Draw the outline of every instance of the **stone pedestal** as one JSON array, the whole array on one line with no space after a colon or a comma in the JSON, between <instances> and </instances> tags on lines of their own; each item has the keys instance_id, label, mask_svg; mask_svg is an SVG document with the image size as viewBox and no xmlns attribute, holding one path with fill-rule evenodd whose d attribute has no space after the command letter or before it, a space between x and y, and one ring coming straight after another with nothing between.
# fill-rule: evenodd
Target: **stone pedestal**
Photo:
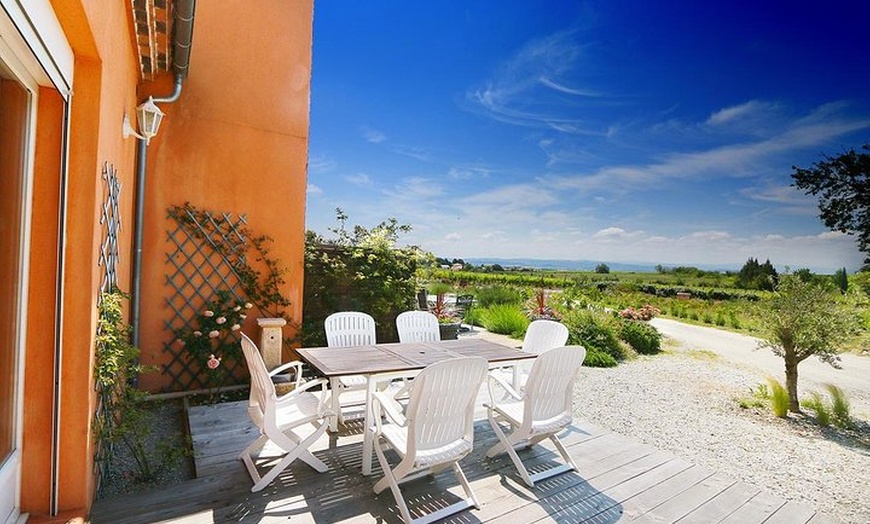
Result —
<instances>
[{"instance_id":1,"label":"stone pedestal","mask_svg":"<svg viewBox=\"0 0 870 524\"><path fill-rule=\"evenodd\" d=\"M258 318L257 321L261 329L261 334L259 347L265 364L267 369L271 370L279 366L282 362L283 328L286 324L286 320L282 318Z\"/></svg>"}]
</instances>

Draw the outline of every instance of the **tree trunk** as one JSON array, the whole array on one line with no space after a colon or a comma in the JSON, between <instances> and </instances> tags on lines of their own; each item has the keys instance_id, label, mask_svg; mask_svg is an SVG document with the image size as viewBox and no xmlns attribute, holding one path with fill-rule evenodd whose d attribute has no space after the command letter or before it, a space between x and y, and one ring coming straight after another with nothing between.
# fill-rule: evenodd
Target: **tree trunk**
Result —
<instances>
[{"instance_id":1,"label":"tree trunk","mask_svg":"<svg viewBox=\"0 0 870 524\"><path fill-rule=\"evenodd\" d=\"M789 411L796 413L800 413L800 408L797 391L798 373L798 368L799 360L793 356L787 356L785 359L786 385L789 397Z\"/></svg>"}]
</instances>

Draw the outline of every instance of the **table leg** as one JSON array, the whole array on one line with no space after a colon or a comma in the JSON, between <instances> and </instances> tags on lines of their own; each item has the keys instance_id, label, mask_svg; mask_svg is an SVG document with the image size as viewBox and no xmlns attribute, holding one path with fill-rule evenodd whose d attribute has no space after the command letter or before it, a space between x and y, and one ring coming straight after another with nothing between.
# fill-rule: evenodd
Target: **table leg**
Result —
<instances>
[{"instance_id":1,"label":"table leg","mask_svg":"<svg viewBox=\"0 0 870 524\"><path fill-rule=\"evenodd\" d=\"M367 378L366 401L364 415L364 438L363 445L362 474L367 476L371 475L373 447L374 443L374 432L372 428L374 424L372 409L373 395L375 391L377 381L374 375L369 375Z\"/></svg>"}]
</instances>

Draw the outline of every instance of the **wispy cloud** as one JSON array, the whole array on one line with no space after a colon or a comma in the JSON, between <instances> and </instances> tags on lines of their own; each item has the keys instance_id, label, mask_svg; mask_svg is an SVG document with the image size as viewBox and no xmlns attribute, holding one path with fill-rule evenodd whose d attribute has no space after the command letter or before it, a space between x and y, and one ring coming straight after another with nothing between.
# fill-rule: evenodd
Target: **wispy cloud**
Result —
<instances>
[{"instance_id":1,"label":"wispy cloud","mask_svg":"<svg viewBox=\"0 0 870 524\"><path fill-rule=\"evenodd\" d=\"M386 135L382 132L375 129L370 128L366 126L362 126L361 129L363 137L366 141L371 143L378 144L383 142L387 140Z\"/></svg>"},{"instance_id":2,"label":"wispy cloud","mask_svg":"<svg viewBox=\"0 0 870 524\"><path fill-rule=\"evenodd\" d=\"M817 108L805 116L794 118L775 135L761 139L717 146L704 150L687 153L677 152L663 154L660 161L637 165L625 165L607 166L593 172L561 177L555 177L551 180L557 187L582 190L603 189L642 189L669 179L705 179L715 177L739 177L758 176L768 163L778 155L812 147L817 147L855 131L870 127L870 119L847 115L841 104L827 104Z\"/></svg>"},{"instance_id":3,"label":"wispy cloud","mask_svg":"<svg viewBox=\"0 0 870 524\"><path fill-rule=\"evenodd\" d=\"M318 195L323 194L323 190L319 187L313 184L308 183L307 186L306 190L307 194L312 195Z\"/></svg>"},{"instance_id":4,"label":"wispy cloud","mask_svg":"<svg viewBox=\"0 0 870 524\"><path fill-rule=\"evenodd\" d=\"M330 158L323 155L309 157L308 163L309 171L315 173L322 174L333 170L336 166L336 162Z\"/></svg>"},{"instance_id":5,"label":"wispy cloud","mask_svg":"<svg viewBox=\"0 0 870 524\"><path fill-rule=\"evenodd\" d=\"M576 33L572 31L563 31L541 39L531 41L500 65L496 73L488 80L466 91L466 99L473 109L481 112L499 121L515 125L552 129L569 134L604 134L604 132L590 128L570 105L580 99L601 98L604 94L584 86L572 85L578 81L572 79L585 49L575 40Z\"/></svg>"},{"instance_id":6,"label":"wispy cloud","mask_svg":"<svg viewBox=\"0 0 870 524\"><path fill-rule=\"evenodd\" d=\"M359 174L349 175L345 176L345 180L353 184L360 186L369 186L373 184L371 178L367 174L363 173L357 173Z\"/></svg>"},{"instance_id":7,"label":"wispy cloud","mask_svg":"<svg viewBox=\"0 0 870 524\"><path fill-rule=\"evenodd\" d=\"M721 109L710 115L706 122L706 125L717 126L743 120L755 120L759 117L764 117L769 115L771 111L775 109L777 105L756 100L752 100L741 104Z\"/></svg>"}]
</instances>

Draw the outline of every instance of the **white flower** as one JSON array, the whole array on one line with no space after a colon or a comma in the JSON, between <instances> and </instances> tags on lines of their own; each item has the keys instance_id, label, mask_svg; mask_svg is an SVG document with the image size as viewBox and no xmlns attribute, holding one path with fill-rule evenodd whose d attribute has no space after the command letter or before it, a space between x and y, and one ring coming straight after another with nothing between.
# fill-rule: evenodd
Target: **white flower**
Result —
<instances>
[{"instance_id":1,"label":"white flower","mask_svg":"<svg viewBox=\"0 0 870 524\"><path fill-rule=\"evenodd\" d=\"M241 326L238 324L234 324L231 328L232 331L236 331L240 329Z\"/></svg>"},{"instance_id":2,"label":"white flower","mask_svg":"<svg viewBox=\"0 0 870 524\"><path fill-rule=\"evenodd\" d=\"M220 325L225 323L226 322L226 318L222 316L216 319L216 323Z\"/></svg>"},{"instance_id":3,"label":"white flower","mask_svg":"<svg viewBox=\"0 0 870 524\"><path fill-rule=\"evenodd\" d=\"M194 331L193 334L194 336L198 337L202 336L202 332L197 330L198 331Z\"/></svg>"},{"instance_id":4,"label":"white flower","mask_svg":"<svg viewBox=\"0 0 870 524\"><path fill-rule=\"evenodd\" d=\"M244 305L245 309L251 309L253 307L252 303L248 302L247 301Z\"/></svg>"},{"instance_id":5,"label":"white flower","mask_svg":"<svg viewBox=\"0 0 870 524\"><path fill-rule=\"evenodd\" d=\"M214 312L210 310L207 310L202 314L206 317L210 317L214 316Z\"/></svg>"},{"instance_id":6,"label":"white flower","mask_svg":"<svg viewBox=\"0 0 870 524\"><path fill-rule=\"evenodd\" d=\"M240 305L236 305L233 309L234 312L237 312L241 310L241 306Z\"/></svg>"},{"instance_id":7,"label":"white flower","mask_svg":"<svg viewBox=\"0 0 870 524\"><path fill-rule=\"evenodd\" d=\"M215 338L219 336L220 332L218 330L214 330L209 333L209 338Z\"/></svg>"},{"instance_id":8,"label":"white flower","mask_svg":"<svg viewBox=\"0 0 870 524\"><path fill-rule=\"evenodd\" d=\"M247 315L245 314L240 314L239 317L243 320L247 318Z\"/></svg>"}]
</instances>

